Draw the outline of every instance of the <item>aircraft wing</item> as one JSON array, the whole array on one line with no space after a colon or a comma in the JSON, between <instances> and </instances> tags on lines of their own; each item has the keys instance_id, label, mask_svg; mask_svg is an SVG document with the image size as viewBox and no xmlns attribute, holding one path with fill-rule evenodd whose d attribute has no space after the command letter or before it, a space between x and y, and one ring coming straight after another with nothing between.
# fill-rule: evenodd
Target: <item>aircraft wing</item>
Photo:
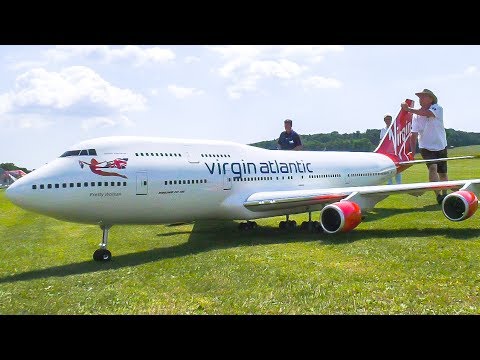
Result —
<instances>
[{"instance_id":1,"label":"aircraft wing","mask_svg":"<svg viewBox=\"0 0 480 360\"><path fill-rule=\"evenodd\" d=\"M258 192L250 195L244 203L245 207L252 211L258 212L309 206L315 209L320 205L325 205L339 201L348 200L356 203L363 209L371 209L380 201L393 194L406 193L416 196L420 196L427 191L442 190L448 189L453 191L462 190L466 190L471 191L478 195L480 191L480 179L434 182L388 185L383 185L352 187L319 189L284 191L278 191Z\"/></svg>"},{"instance_id":2,"label":"aircraft wing","mask_svg":"<svg viewBox=\"0 0 480 360\"><path fill-rule=\"evenodd\" d=\"M469 155L469 156L449 157L445 158L429 159L416 160L406 161L402 161L398 162L398 165L410 165L426 163L435 163L443 161L457 160L466 159L473 159L480 158L480 155Z\"/></svg>"}]
</instances>

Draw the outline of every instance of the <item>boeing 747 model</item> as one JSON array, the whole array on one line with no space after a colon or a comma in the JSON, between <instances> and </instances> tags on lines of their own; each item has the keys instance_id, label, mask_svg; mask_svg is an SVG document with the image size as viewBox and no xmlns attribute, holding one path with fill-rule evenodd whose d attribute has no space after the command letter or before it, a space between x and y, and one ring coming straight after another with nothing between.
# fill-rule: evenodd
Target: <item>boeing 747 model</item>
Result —
<instances>
[{"instance_id":1,"label":"boeing 747 model","mask_svg":"<svg viewBox=\"0 0 480 360\"><path fill-rule=\"evenodd\" d=\"M228 141L172 139L149 137L104 137L81 142L73 146L59 157L14 182L6 191L7 197L15 204L25 209L66 221L100 225L104 237L92 257L97 261L111 261L112 254L107 248L108 232L111 226L118 224L159 224L211 219L247 220L238 225L244 230L255 227L254 219L286 215L286 221L279 222L282 228L295 227L295 221L288 220L289 214L310 213L308 225L330 234L350 231L361 223L363 213L391 194L406 193L418 195L426 191L448 189L452 191L440 204L445 217L452 221L462 221L472 216L478 208L477 195L480 189L480 179L389 185L383 185L389 178L415 164L439 160L413 160L410 150L410 142L412 114L401 110L378 147L372 152L287 151L269 150ZM321 210L319 221L311 222L311 212ZM474 158L468 156L448 159ZM410 107L413 100L406 100Z\"/></svg>"}]
</instances>

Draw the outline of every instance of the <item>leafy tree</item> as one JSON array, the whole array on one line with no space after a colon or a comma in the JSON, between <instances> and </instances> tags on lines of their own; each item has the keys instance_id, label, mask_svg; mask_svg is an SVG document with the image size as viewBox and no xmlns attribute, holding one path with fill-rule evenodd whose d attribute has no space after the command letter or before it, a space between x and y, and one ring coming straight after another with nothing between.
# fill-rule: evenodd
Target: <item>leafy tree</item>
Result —
<instances>
[{"instance_id":1,"label":"leafy tree","mask_svg":"<svg viewBox=\"0 0 480 360\"><path fill-rule=\"evenodd\" d=\"M25 173L29 173L31 171L25 168L18 167L12 163L0 163L0 168L1 168L7 171L16 170L21 170L25 172Z\"/></svg>"}]
</instances>

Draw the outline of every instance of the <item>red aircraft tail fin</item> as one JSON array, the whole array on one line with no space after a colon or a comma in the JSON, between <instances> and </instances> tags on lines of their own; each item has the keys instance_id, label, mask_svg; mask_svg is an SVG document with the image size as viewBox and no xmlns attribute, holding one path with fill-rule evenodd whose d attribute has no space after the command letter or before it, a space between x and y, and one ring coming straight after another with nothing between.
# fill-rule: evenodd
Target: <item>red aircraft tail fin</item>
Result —
<instances>
[{"instance_id":1,"label":"red aircraft tail fin","mask_svg":"<svg viewBox=\"0 0 480 360\"><path fill-rule=\"evenodd\" d=\"M413 114L402 109L400 111L396 118L391 124L388 130L378 146L374 151L376 153L384 154L392 159L396 164L397 162L413 160L410 147L410 141L412 121L412 116ZM413 107L415 101L408 99L405 100L409 107Z\"/></svg>"}]
</instances>

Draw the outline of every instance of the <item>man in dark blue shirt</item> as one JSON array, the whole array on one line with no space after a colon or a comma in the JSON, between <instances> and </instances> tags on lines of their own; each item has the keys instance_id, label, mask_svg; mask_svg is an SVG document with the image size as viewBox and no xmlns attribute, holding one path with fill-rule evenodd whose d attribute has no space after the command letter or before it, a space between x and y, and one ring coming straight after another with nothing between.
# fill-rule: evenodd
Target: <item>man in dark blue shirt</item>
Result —
<instances>
[{"instance_id":1,"label":"man in dark blue shirt","mask_svg":"<svg viewBox=\"0 0 480 360\"><path fill-rule=\"evenodd\" d=\"M282 132L277 142L277 148L281 150L302 150L303 146L300 137L296 132L292 130L292 120L286 119L284 122L285 131Z\"/></svg>"}]
</instances>

